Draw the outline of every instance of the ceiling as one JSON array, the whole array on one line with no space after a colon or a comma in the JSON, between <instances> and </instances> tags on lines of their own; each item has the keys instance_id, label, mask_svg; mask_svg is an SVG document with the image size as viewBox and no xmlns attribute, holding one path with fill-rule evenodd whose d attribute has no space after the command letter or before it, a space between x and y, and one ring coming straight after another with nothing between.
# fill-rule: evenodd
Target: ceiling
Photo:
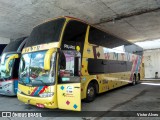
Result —
<instances>
[{"instance_id":1,"label":"ceiling","mask_svg":"<svg viewBox=\"0 0 160 120\"><path fill-rule=\"evenodd\" d=\"M148 40L152 40L160 38L160 0L0 0L0 36L9 38L13 39L24 36L28 35L31 31L33 27L49 19L56 17L65 15L70 16L76 17L86 21L99 27L122 38L132 41L132 42Z\"/></svg>"}]
</instances>

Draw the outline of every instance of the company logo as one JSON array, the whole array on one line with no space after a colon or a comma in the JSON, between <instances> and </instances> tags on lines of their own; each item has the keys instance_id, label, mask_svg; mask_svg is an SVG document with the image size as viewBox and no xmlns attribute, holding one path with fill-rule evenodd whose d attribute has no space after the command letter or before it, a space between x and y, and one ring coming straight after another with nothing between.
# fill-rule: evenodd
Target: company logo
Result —
<instances>
[{"instance_id":1,"label":"company logo","mask_svg":"<svg viewBox=\"0 0 160 120\"><path fill-rule=\"evenodd\" d=\"M73 91L73 86L67 86L66 91L68 93L72 93Z\"/></svg>"},{"instance_id":2,"label":"company logo","mask_svg":"<svg viewBox=\"0 0 160 120\"><path fill-rule=\"evenodd\" d=\"M71 45L64 44L64 48L68 49L72 49L75 50L75 46Z\"/></svg>"}]
</instances>

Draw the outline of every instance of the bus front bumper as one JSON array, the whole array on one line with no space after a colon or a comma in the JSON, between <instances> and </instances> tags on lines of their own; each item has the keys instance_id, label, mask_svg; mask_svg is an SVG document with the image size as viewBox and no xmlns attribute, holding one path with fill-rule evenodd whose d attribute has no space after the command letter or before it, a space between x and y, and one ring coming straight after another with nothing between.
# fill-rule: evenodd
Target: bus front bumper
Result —
<instances>
[{"instance_id":1,"label":"bus front bumper","mask_svg":"<svg viewBox=\"0 0 160 120\"><path fill-rule=\"evenodd\" d=\"M39 97L35 97L24 95L20 93L17 93L17 98L22 102L26 104L29 104L34 105L41 108L46 108L53 109L57 108L57 102L55 97L57 97L55 95L51 97L44 97L46 98Z\"/></svg>"},{"instance_id":2,"label":"bus front bumper","mask_svg":"<svg viewBox=\"0 0 160 120\"><path fill-rule=\"evenodd\" d=\"M16 96L17 91L17 87L18 83L17 81L19 80L8 80L0 82L0 93L1 95L12 96Z\"/></svg>"}]
</instances>

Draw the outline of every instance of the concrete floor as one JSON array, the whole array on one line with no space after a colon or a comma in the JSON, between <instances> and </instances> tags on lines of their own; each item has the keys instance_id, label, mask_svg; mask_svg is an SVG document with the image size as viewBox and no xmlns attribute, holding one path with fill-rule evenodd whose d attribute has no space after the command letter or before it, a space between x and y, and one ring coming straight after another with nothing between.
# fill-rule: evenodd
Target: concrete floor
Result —
<instances>
[{"instance_id":1,"label":"concrete floor","mask_svg":"<svg viewBox=\"0 0 160 120\"><path fill-rule=\"evenodd\" d=\"M142 83L135 86L130 86L130 85L119 88L99 95L98 96L94 102L88 103L82 102L82 110L86 112L83 112L82 112L81 116L87 116L85 117L77 117L77 114L74 112L61 110L55 109L57 110L41 109L30 105L26 105L21 102L18 101L16 97L12 97L0 96L0 111L40 111L46 111L53 112L53 117L49 117L41 118L44 120L59 119L63 119L58 116L64 117L67 117L66 120L74 119L88 120L93 119L100 120L107 119L112 120L119 119L123 120L128 119L134 119L132 120L142 119L140 120L146 119L150 120L151 119L155 120L155 119L159 120L160 118L158 117L149 117L151 118L143 117L135 117L129 118L125 117L119 118L121 117L114 117L116 114L112 113L113 117L106 117L109 113L108 111L143 111L151 111L160 111L160 84L160 80L156 80L156 81L151 80L149 81L143 81ZM6 118L6 120L10 119L13 120L17 120L17 118ZM39 118L34 118L34 120L39 120ZM160 112L159 112L159 116L160 116ZM28 118L24 118L22 119L26 119ZM89 112L86 111L91 111ZM93 117L88 117L91 116ZM73 118L68 118L71 117Z\"/></svg>"}]
</instances>

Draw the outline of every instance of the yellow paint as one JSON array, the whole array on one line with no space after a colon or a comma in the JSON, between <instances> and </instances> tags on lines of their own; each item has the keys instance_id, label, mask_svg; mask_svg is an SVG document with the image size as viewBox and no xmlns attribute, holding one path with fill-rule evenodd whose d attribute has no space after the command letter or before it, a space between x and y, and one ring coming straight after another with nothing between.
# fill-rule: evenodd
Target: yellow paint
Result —
<instances>
[{"instance_id":1,"label":"yellow paint","mask_svg":"<svg viewBox=\"0 0 160 120\"><path fill-rule=\"evenodd\" d=\"M53 97L47 97L43 98L39 97L30 96L33 90L34 88L35 90L35 87L23 86L25 85L18 84L18 87L17 98L21 101L28 104L34 105L36 106L38 104L42 104L46 107L45 108L55 109L53 108L58 108L57 103L57 89L56 85L50 86L49 87L46 91L48 92L52 92L54 93ZM23 92L23 94L19 92L19 91ZM25 94L27 95L24 95Z\"/></svg>"},{"instance_id":2,"label":"yellow paint","mask_svg":"<svg viewBox=\"0 0 160 120\"><path fill-rule=\"evenodd\" d=\"M54 48L58 48L59 46L59 42L55 42L53 43L43 44L29 47L25 48L22 50L22 54L26 53L39 51L42 50L46 50Z\"/></svg>"},{"instance_id":3,"label":"yellow paint","mask_svg":"<svg viewBox=\"0 0 160 120\"><path fill-rule=\"evenodd\" d=\"M46 70L50 70L50 63L53 52L55 52L55 49L53 48L51 49L50 49L46 52L44 60L44 69Z\"/></svg>"},{"instance_id":4,"label":"yellow paint","mask_svg":"<svg viewBox=\"0 0 160 120\"><path fill-rule=\"evenodd\" d=\"M142 59L140 67L140 79L143 80L145 76L144 68L145 70L144 65L144 57L142 57Z\"/></svg>"},{"instance_id":5,"label":"yellow paint","mask_svg":"<svg viewBox=\"0 0 160 120\"><path fill-rule=\"evenodd\" d=\"M81 111L81 93L80 95L81 91L81 84L79 83L74 83L72 84L58 84L57 87L57 92L58 108L63 109L78 111ZM60 87L64 87L63 89Z\"/></svg>"},{"instance_id":6,"label":"yellow paint","mask_svg":"<svg viewBox=\"0 0 160 120\"><path fill-rule=\"evenodd\" d=\"M9 71L9 62L14 59L19 58L19 55L17 54L13 54L15 55L12 55L7 59L6 64L6 70Z\"/></svg>"}]
</instances>

